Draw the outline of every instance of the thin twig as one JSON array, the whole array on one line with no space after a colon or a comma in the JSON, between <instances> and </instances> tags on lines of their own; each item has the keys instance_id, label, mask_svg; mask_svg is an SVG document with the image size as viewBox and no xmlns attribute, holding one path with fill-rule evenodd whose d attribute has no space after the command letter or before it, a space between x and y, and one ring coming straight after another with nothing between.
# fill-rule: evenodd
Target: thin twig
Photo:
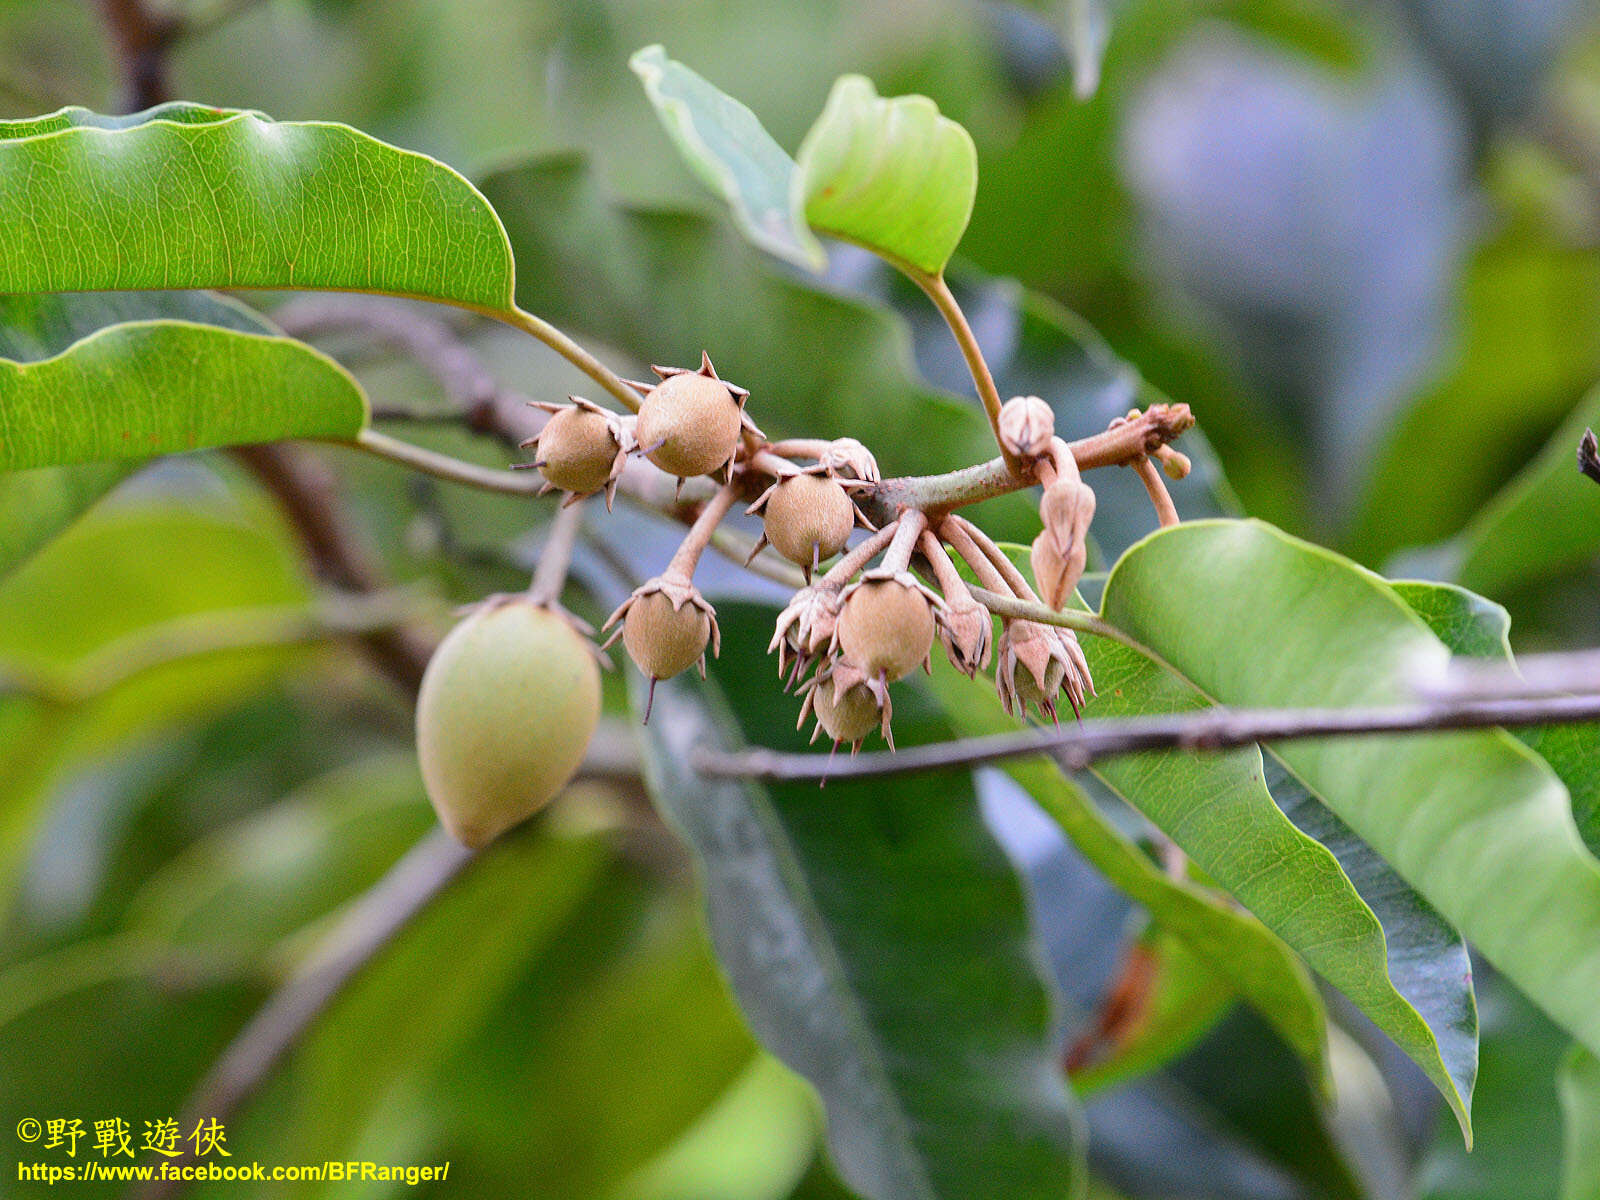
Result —
<instances>
[{"instance_id":1,"label":"thin twig","mask_svg":"<svg viewBox=\"0 0 1600 1200\"><path fill-rule=\"evenodd\" d=\"M539 476L486 467L421 447L365 427L348 444L379 457L385 458L436 478L496 493L524 497L538 496L545 488L545 481Z\"/></svg>"},{"instance_id":2,"label":"thin twig","mask_svg":"<svg viewBox=\"0 0 1600 1200\"><path fill-rule=\"evenodd\" d=\"M332 586L350 593L375 593L387 591L389 586L378 564L351 527L339 497L335 479L325 465L295 446L276 445L239 448L234 455L248 468L276 499L285 515L299 535L316 573ZM361 639L373 662L406 693L415 694L433 649L432 639L408 627L372 631Z\"/></svg>"},{"instance_id":3,"label":"thin twig","mask_svg":"<svg viewBox=\"0 0 1600 1200\"><path fill-rule=\"evenodd\" d=\"M1008 447L1001 435L999 425L1002 402L991 372L965 315L942 275L933 275L907 268L907 273L930 298L950 329L959 347L972 378L1009 474L1016 479L1025 480L1028 476L1025 466Z\"/></svg>"},{"instance_id":4,"label":"thin twig","mask_svg":"<svg viewBox=\"0 0 1600 1200\"><path fill-rule=\"evenodd\" d=\"M574 548L582 526L583 506L580 502L559 508L551 523L528 593L529 599L536 604L555 605L559 603L566 580Z\"/></svg>"},{"instance_id":5,"label":"thin twig","mask_svg":"<svg viewBox=\"0 0 1600 1200\"><path fill-rule=\"evenodd\" d=\"M195 1090L186 1107L185 1124L214 1119L225 1123L268 1077L353 978L453 881L476 856L437 827L420 841L354 903L317 951L261 1008L224 1051ZM183 1184L171 1178L158 1179L140 1193L147 1200L174 1194Z\"/></svg>"},{"instance_id":6,"label":"thin twig","mask_svg":"<svg viewBox=\"0 0 1600 1200\"><path fill-rule=\"evenodd\" d=\"M822 755L781 753L761 748L727 753L704 751L697 756L695 768L706 776L793 781L872 777L972 767L1018 757L1052 753L1067 769L1081 769L1103 758L1162 749L1212 751L1263 742L1387 733L1419 733L1485 728L1600 722L1600 694L1530 699L1458 700L1379 708L1252 710L1209 709L1180 715L1084 721L1074 726L1022 731L862 755L841 760Z\"/></svg>"},{"instance_id":7,"label":"thin twig","mask_svg":"<svg viewBox=\"0 0 1600 1200\"><path fill-rule=\"evenodd\" d=\"M154 670L177 662L217 654L306 644L333 637L362 636L393 629L416 616L418 596L397 593L333 594L308 605L288 605L214 610L190 614L148 626L105 645L65 670L39 672L0 663L0 695L24 695L50 704L68 706L85 703Z\"/></svg>"}]
</instances>

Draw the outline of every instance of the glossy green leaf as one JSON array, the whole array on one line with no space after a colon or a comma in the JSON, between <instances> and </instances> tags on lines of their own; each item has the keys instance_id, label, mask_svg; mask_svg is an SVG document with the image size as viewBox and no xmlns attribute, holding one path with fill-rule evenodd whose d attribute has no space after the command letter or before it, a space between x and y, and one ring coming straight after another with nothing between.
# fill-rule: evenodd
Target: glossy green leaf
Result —
<instances>
[{"instance_id":1,"label":"glossy green leaf","mask_svg":"<svg viewBox=\"0 0 1600 1200\"><path fill-rule=\"evenodd\" d=\"M0 359L29 363L64 352L71 344L112 323L160 318L188 320L246 332L273 333L272 327L242 304L206 293L154 292L146 293L22 294L0 295ZM125 463L97 463L15 472L0 472L0 576L17 566L124 479L131 468Z\"/></svg>"},{"instance_id":2,"label":"glossy green leaf","mask_svg":"<svg viewBox=\"0 0 1600 1200\"><path fill-rule=\"evenodd\" d=\"M1306 1063L1319 1083L1327 1080L1325 1013L1314 983L1291 949L1250 914L1237 910L1225 897L1189 879L1173 878L1129 839L1050 761L1044 758L1007 763L1007 771L1063 830L1080 852L1118 888L1143 907L1160 927L1182 939L1191 953L1242 998L1251 1003ZM935 672L935 687L958 734L979 737L1014 727L990 689L980 687L941 665Z\"/></svg>"},{"instance_id":3,"label":"glossy green leaf","mask_svg":"<svg viewBox=\"0 0 1600 1200\"><path fill-rule=\"evenodd\" d=\"M1597 1200L1600 1196L1600 1060L1582 1047L1574 1046L1563 1063L1557 1082L1565 1125L1561 1200Z\"/></svg>"},{"instance_id":4,"label":"glossy green leaf","mask_svg":"<svg viewBox=\"0 0 1600 1200\"><path fill-rule=\"evenodd\" d=\"M1501 597L1520 587L1588 565L1600 557L1600 486L1577 471L1576 448L1585 428L1600 425L1600 392L1592 392L1530 463L1468 526L1459 540L1460 564L1455 577L1466 588Z\"/></svg>"},{"instance_id":5,"label":"glossy green leaf","mask_svg":"<svg viewBox=\"0 0 1600 1200\"><path fill-rule=\"evenodd\" d=\"M1539 757L1501 731L1284 743L1276 752L1325 802L1525 992L1586 1045L1600 1045L1600 1012L1591 1001L1600 985L1600 867L1584 846L1572 821L1565 788ZM1406 700L1412 682L1442 672L1450 652L1383 581L1332 554L1258 523L1216 521L1165 529L1132 549L1119 564L1107 585L1103 613L1167 658L1213 698L1239 707L1392 704Z\"/></svg>"},{"instance_id":6,"label":"glossy green leaf","mask_svg":"<svg viewBox=\"0 0 1600 1200\"><path fill-rule=\"evenodd\" d=\"M354 129L331 123L273 121L259 114L173 103L129 118L104 118L80 108L36 120L0 124L0 243L0 293L187 288L328 289L392 293L501 312L511 304L514 266L499 221L481 195L457 173L429 157L390 146Z\"/></svg>"},{"instance_id":7,"label":"glossy green leaf","mask_svg":"<svg viewBox=\"0 0 1600 1200\"><path fill-rule=\"evenodd\" d=\"M1510 617L1504 608L1456 585L1402 581L1391 586L1455 655L1513 660L1509 639ZM1576 824L1587 846L1600 855L1600 725L1590 723L1527 727L1510 732L1542 757L1567 787Z\"/></svg>"},{"instance_id":8,"label":"glossy green leaf","mask_svg":"<svg viewBox=\"0 0 1600 1200\"><path fill-rule=\"evenodd\" d=\"M13 470L58 464L148 457L193 449L303 437L351 438L367 423L366 398L352 377L332 359L294 339L220 329L211 325L159 320L116 324L88 336L54 357L30 363L0 362L0 469Z\"/></svg>"},{"instance_id":9,"label":"glossy green leaf","mask_svg":"<svg viewBox=\"0 0 1600 1200\"><path fill-rule=\"evenodd\" d=\"M1437 918L1425 921L1401 881L1377 875L1363 892L1354 879L1372 866L1355 846L1323 844L1316 836L1342 832L1319 820L1309 830L1300 823L1321 815L1307 793L1297 797L1308 812L1284 811L1268 785L1270 767L1256 748L1204 755L1170 751L1107 760L1095 766L1097 776L1172 838L1206 875L1231 894L1400 1045L1446 1097L1467 1131L1476 1058L1476 1024L1467 958L1459 939ZM1100 639L1083 639L1099 693L1084 710L1095 717L1120 717L1199 710L1213 701L1169 656L1178 675L1129 648ZM1397 926L1389 931L1375 909L1381 903Z\"/></svg>"},{"instance_id":10,"label":"glossy green leaf","mask_svg":"<svg viewBox=\"0 0 1600 1200\"><path fill-rule=\"evenodd\" d=\"M977 183L977 157L971 137L960 125L941 115L933 101L924 96L880 97L868 79L850 74L836 81L821 116L805 137L797 156L798 183L807 221L817 231L845 238L926 275L940 275L959 242L972 213Z\"/></svg>"},{"instance_id":11,"label":"glossy green leaf","mask_svg":"<svg viewBox=\"0 0 1600 1200\"><path fill-rule=\"evenodd\" d=\"M694 848L700 861L715 945L750 1024L765 1045L815 1084L829 1113L829 1144L847 1182L873 1200L969 1196L1057 1197L1082 1191L1075 1111L1054 1062L1051 1007L1017 875L982 823L969 779L959 775L903 781L891 790L867 784L767 787L701 778L691 768L696 747L737 741L736 728L766 744L803 745L792 727L793 703L772 687L772 664L763 651L770 630L771 610L722 606L723 649L713 683L700 685L684 676L657 685L646 745L648 783L657 802ZM906 739L939 735L938 724L912 694L897 700L897 724Z\"/></svg>"},{"instance_id":12,"label":"glossy green leaf","mask_svg":"<svg viewBox=\"0 0 1600 1200\"><path fill-rule=\"evenodd\" d=\"M628 61L685 161L729 206L740 231L758 247L807 269L820 270L826 265L825 253L806 223L795 178L797 169L791 156L769 135L751 110L678 61L669 59L660 44L638 50Z\"/></svg>"}]
</instances>

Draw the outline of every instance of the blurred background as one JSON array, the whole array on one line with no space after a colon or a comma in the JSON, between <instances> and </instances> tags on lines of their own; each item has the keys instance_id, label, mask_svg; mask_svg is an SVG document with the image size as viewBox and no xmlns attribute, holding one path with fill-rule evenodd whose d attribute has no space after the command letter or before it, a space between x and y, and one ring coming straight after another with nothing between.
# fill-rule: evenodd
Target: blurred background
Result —
<instances>
[{"instance_id":1,"label":"blurred background","mask_svg":"<svg viewBox=\"0 0 1600 1200\"><path fill-rule=\"evenodd\" d=\"M866 73L885 95L921 91L973 133L981 160L977 205L953 275L1004 389L1046 395L1072 437L1159 393L1194 406L1198 471L1177 493L1186 514L1255 514L1392 575L1456 579L1510 608L1519 649L1600 641L1595 536L1529 504L1546 462L1567 471L1600 374L1600 13L1586 0L1090 0L1086 4L741 0L170 0L189 28L169 54L174 96L292 119L334 119L440 158L482 183L517 244L521 300L634 372L710 350L723 376L752 388L768 431L861 436L888 472L954 467L982 443L924 433L922 405L967 404L960 360L930 312L866 256L837 249L826 279L802 278L745 246L680 162L625 62L652 41L752 106L780 142L795 148L840 72ZM848 1196L822 1155L817 1105L805 1084L755 1047L709 954L688 857L625 778L576 787L543 822L491 853L334 1006L228 1133L263 1162L352 1157L451 1159L453 1182L407 1193L607 1200L770 1200ZM158 674L68 715L0 701L0 1112L94 1116L174 1111L220 1048L342 910L431 825L410 750L408 701L347 651L317 649L230 656ZM1268 1027L1222 996L1186 1051L1155 1072L1110 1082L1089 1097L1093 1166L1107 1198L1556 1197L1560 1142L1554 1075L1564 1039L1485 971L1477 1150L1470 1156L1421 1077L1351 1013L1333 1043L1340 1104L1323 1105ZM0 649L8 659L64 661L162 615L303 596L308 585L291 532L235 462L211 454L138 473L64 536L0 582ZM393 574L457 603L519 584L541 537L525 506L409 482L388 467L329 453L361 528ZM998 779L982 780L986 814L1032 885L1034 919L1061 978L1064 1047L1099 1002L1139 915ZM98 4L0 0L0 118L74 105L122 111L129 98ZM536 347L474 325L459 328L506 387L546 400L579 386ZM440 390L414 365L348 336L323 339L387 405L439 408ZM1102 494L1100 567L1151 524L1125 478ZM645 560L671 552L668 531L628 514L607 535ZM503 451L421 421L405 435L500 465ZM707 594L770 601L772 593L719 566ZM988 524L1026 540L1027 509L998 504Z\"/></svg>"}]
</instances>

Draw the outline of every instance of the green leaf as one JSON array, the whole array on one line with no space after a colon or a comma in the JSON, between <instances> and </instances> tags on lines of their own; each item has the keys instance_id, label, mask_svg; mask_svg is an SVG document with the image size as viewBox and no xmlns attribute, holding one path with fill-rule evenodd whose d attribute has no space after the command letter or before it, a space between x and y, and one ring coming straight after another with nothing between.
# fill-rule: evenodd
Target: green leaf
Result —
<instances>
[{"instance_id":1,"label":"green leaf","mask_svg":"<svg viewBox=\"0 0 1600 1200\"><path fill-rule=\"evenodd\" d=\"M977 184L977 154L970 135L958 124L941 115L933 101L923 96L879 97L869 79L849 74L836 81L822 113L804 139L797 157L805 217L814 229L852 241L918 273L939 276L962 237L972 212Z\"/></svg>"},{"instance_id":2,"label":"green leaf","mask_svg":"<svg viewBox=\"0 0 1600 1200\"><path fill-rule=\"evenodd\" d=\"M1455 577L1466 588L1497 596L1587 565L1600 556L1600 486L1577 471L1575 450L1585 428L1600 425L1600 391L1593 391L1523 471L1471 521L1459 539L1460 564Z\"/></svg>"},{"instance_id":3,"label":"green leaf","mask_svg":"<svg viewBox=\"0 0 1600 1200\"><path fill-rule=\"evenodd\" d=\"M1472 657L1498 658L1513 663L1509 639L1510 617L1503 607L1456 585L1405 581L1393 583L1394 589L1454 654ZM1521 728L1510 732L1541 756L1568 788L1575 824L1589 849L1600 855L1600 725L1586 723Z\"/></svg>"},{"instance_id":4,"label":"green leaf","mask_svg":"<svg viewBox=\"0 0 1600 1200\"><path fill-rule=\"evenodd\" d=\"M797 265L817 272L827 265L824 251L806 223L797 184L795 163L762 126L755 113L687 67L667 57L662 45L653 45L635 52L628 64L643 82L648 98L683 157L699 177L728 204L741 231L754 245Z\"/></svg>"},{"instance_id":5,"label":"green leaf","mask_svg":"<svg viewBox=\"0 0 1600 1200\"><path fill-rule=\"evenodd\" d=\"M764 743L804 744L790 729L794 704L778 695L764 650L772 611L728 604L722 608L723 650L713 683L699 684L683 676L658 684L646 743L648 783L658 804L693 846L700 861L715 945L751 1026L767 1046L817 1086L830 1116L830 1146L847 1182L874 1200L968 1196L1055 1197L1082 1191L1075 1109L1054 1063L1051 1007L1018 878L981 821L969 776L928 777L881 785L773 787L701 778L691 768L696 747L736 741L735 721ZM902 737L938 736L938 727L914 693L896 700Z\"/></svg>"},{"instance_id":6,"label":"green leaf","mask_svg":"<svg viewBox=\"0 0 1600 1200\"><path fill-rule=\"evenodd\" d=\"M1258 749L1249 748L1204 756L1170 751L1106 760L1094 768L1101 780L1171 837L1206 875L1239 901L1368 1016L1420 1066L1450 1104L1470 1137L1470 1099L1476 1067L1476 1024L1467 957L1459 939L1399 882L1343 837L1327 846L1317 838L1345 833L1324 821L1313 796L1302 790L1287 813L1268 785L1268 766ZM1098 718L1200 710L1214 702L1170 655L1173 672L1129 648L1100 639L1084 639L1098 693L1084 712ZM1362 891L1351 874L1376 875ZM1395 927L1390 929L1377 914L1380 903Z\"/></svg>"},{"instance_id":7,"label":"green leaf","mask_svg":"<svg viewBox=\"0 0 1600 1200\"><path fill-rule=\"evenodd\" d=\"M73 108L35 121L0 123L0 246L0 293L187 288L331 289L408 295L482 310L505 311L511 304L514 265L494 211L465 179L432 158L390 146L354 129L332 123L275 122L259 114L177 104L118 120Z\"/></svg>"},{"instance_id":8,"label":"green leaf","mask_svg":"<svg viewBox=\"0 0 1600 1200\"><path fill-rule=\"evenodd\" d=\"M1042 758L1008 763L1006 770L1061 828L1088 861L1147 912L1161 928L1181 938L1191 953L1267 1019L1302 1059L1319 1085L1326 1085L1327 1051L1324 1008L1313 981L1289 947L1252 916L1234 908L1228 899L1191 880L1172 877L1121 832L1053 762ZM961 736L979 736L1015 728L992 693L940 665L933 680L949 719Z\"/></svg>"},{"instance_id":9,"label":"green leaf","mask_svg":"<svg viewBox=\"0 0 1600 1200\"><path fill-rule=\"evenodd\" d=\"M1565 1124L1561 1200L1597 1200L1600 1196L1600 1060L1580 1046L1574 1046L1563 1063L1557 1082Z\"/></svg>"},{"instance_id":10,"label":"green leaf","mask_svg":"<svg viewBox=\"0 0 1600 1200\"><path fill-rule=\"evenodd\" d=\"M1325 802L1528 995L1587 1046L1600 1046L1600 1012L1592 1002L1600 986L1600 869L1573 825L1564 786L1536 755L1501 731L1284 743L1277 753ZM1413 682L1443 670L1450 652L1382 580L1323 550L1256 522L1206 521L1164 530L1129 551L1108 581L1103 614L1160 653L1218 702L1243 707L1381 705L1405 702Z\"/></svg>"},{"instance_id":11,"label":"green leaf","mask_svg":"<svg viewBox=\"0 0 1600 1200\"><path fill-rule=\"evenodd\" d=\"M0 359L29 363L61 353L74 342L106 326L120 322L157 318L184 319L247 332L275 333L265 320L238 302L204 293L153 292L147 293L33 294L0 295ZM130 472L128 464L94 464L0 473L0 577L20 564L102 497Z\"/></svg>"},{"instance_id":12,"label":"green leaf","mask_svg":"<svg viewBox=\"0 0 1600 1200\"><path fill-rule=\"evenodd\" d=\"M365 396L352 377L331 358L292 338L231 331L192 322L155 320L114 325L90 335L53 358L30 363L0 362L0 469L6 470L80 462L138 458L210 447L301 437L352 438L369 417Z\"/></svg>"}]
</instances>

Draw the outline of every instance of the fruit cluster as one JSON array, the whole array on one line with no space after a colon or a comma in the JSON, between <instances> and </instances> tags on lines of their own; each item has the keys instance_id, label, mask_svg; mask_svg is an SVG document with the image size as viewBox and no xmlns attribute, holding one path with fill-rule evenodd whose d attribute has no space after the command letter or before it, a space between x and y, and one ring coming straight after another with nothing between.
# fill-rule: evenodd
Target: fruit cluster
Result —
<instances>
[{"instance_id":1,"label":"fruit cluster","mask_svg":"<svg viewBox=\"0 0 1600 1200\"><path fill-rule=\"evenodd\" d=\"M638 587L604 624L652 685L697 665L720 649L715 610L692 583L696 565L718 526L740 499L762 518L763 533L747 562L768 546L801 569L806 581L779 615L771 644L785 685L801 695L800 723L813 716L817 735L856 749L875 730L892 746L890 685L930 663L936 640L952 664L971 678L994 663L996 689L1007 712L1022 717L1030 707L1054 721L1063 695L1075 715L1094 691L1088 664L1072 630L1042 621L1002 614L997 641L988 597L1058 610L1070 600L1083 571L1096 494L1083 482L1073 448L1055 435L1051 408L1037 397L1017 397L1002 407L997 425L1008 467L1041 483L1041 531L1031 547L1031 566L1039 591L980 528L948 509L870 506L885 522L876 529L860 505L882 482L872 454L856 440L769 442L746 413L747 391L719 378L707 356L698 369L654 368L659 382L630 384L642 395L636 415L621 416L575 396L568 405L539 404L550 416L540 433L527 441L548 489L567 492L566 504L603 491L608 509L630 456L639 456L679 482L708 474L721 480L663 573ZM470 614L442 645L429 667L418 707L419 743L428 790L452 834L477 845L544 805L573 774L599 717L598 655L583 626L549 600L497 597ZM1176 476L1188 463L1162 440L1151 449ZM1170 428L1187 428L1187 410L1174 410ZM492 713L462 698L491 696ZM858 525L869 532L852 548L848 541Z\"/></svg>"}]
</instances>

